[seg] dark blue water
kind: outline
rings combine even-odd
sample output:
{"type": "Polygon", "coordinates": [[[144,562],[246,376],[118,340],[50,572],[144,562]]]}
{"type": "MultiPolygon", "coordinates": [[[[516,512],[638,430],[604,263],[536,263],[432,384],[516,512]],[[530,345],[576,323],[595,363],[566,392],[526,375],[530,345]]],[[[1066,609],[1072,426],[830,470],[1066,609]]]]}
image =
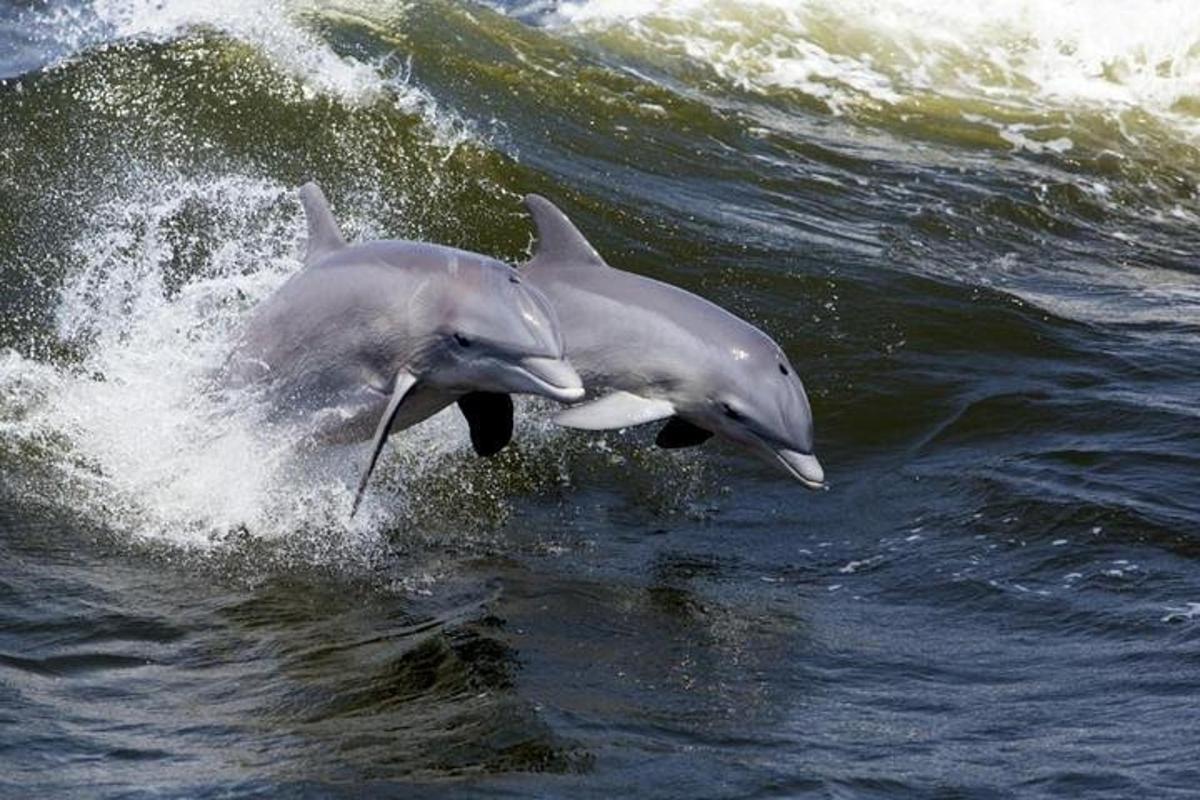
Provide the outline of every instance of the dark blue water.
{"type": "Polygon", "coordinates": [[[601,2],[579,6],[153,4],[0,4],[0,795],[16,797],[1190,797],[1200,795],[1200,403],[1199,161],[1186,5],[1125,23],[1112,9],[1080,26],[1071,49],[1049,10],[1018,16],[1005,3],[931,10],[898,0],[877,23],[855,6],[649,4],[624,14],[601,2]],[[362,449],[295,457],[286,434],[214,410],[200,389],[252,307],[298,266],[304,227],[293,189],[308,178],[321,181],[350,237],[418,237],[521,261],[532,233],[517,198],[534,190],[558,201],[612,264],[682,285],[751,319],[778,339],[808,386],[830,491],[813,493],[729,448],[657,452],[647,431],[600,435],[554,429],[545,405],[521,404],[515,444],[494,462],[474,459],[458,418],[438,418],[393,439],[360,519],[345,519],[362,449]],[[1106,46],[1110,73],[1095,80],[1087,56],[1106,46]]]}

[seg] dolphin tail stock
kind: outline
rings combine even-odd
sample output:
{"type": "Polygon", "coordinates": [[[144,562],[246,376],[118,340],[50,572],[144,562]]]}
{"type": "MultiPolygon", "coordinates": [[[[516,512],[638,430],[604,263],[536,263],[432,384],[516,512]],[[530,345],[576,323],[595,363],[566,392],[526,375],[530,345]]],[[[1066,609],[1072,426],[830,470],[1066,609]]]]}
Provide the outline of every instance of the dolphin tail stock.
{"type": "Polygon", "coordinates": [[[317,183],[310,181],[299,188],[299,196],[306,216],[308,236],[305,265],[311,265],[326,255],[347,246],[325,195],[317,183]]]}
{"type": "Polygon", "coordinates": [[[372,444],[372,451],[369,462],[360,479],[350,513],[351,519],[356,513],[369,480],[376,464],[393,422],[405,398],[417,382],[417,378],[403,368],[398,372],[391,397],[377,427],[372,444]]]}

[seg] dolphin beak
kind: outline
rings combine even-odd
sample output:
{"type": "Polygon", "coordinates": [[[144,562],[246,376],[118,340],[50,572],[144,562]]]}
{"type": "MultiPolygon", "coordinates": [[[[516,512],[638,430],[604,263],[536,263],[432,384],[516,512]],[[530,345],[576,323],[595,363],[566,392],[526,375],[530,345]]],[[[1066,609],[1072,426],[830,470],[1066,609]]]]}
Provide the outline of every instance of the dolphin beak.
{"type": "Polygon", "coordinates": [[[795,478],[807,487],[814,490],[827,488],[824,479],[824,471],[818,460],[813,455],[791,450],[784,448],[780,448],[773,451],[774,456],[783,467],[795,478]]]}
{"type": "Polygon", "coordinates": [[[814,455],[786,447],[777,442],[769,441],[750,431],[744,429],[739,435],[725,434],[735,441],[747,446],[757,456],[770,463],[779,465],[790,475],[809,489],[818,490],[827,489],[824,471],[820,463],[814,455]]]}
{"type": "Polygon", "coordinates": [[[560,402],[572,402],[581,399],[584,395],[585,391],[580,377],[573,367],[564,359],[543,357],[527,357],[520,360],[519,366],[532,384],[529,391],[549,397],[560,402]]]}

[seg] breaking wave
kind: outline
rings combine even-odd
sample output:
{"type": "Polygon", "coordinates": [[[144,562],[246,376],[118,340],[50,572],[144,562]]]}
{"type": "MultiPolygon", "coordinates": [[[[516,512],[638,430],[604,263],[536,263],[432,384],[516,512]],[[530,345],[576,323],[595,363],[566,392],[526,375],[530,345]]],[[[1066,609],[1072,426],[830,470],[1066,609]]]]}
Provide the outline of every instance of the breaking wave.
{"type": "Polygon", "coordinates": [[[745,91],[795,90],[824,101],[837,112],[865,102],[892,105],[919,98],[974,100],[1014,109],[1098,107],[1119,111],[1137,109],[1173,120],[1195,133],[1200,115],[1200,7],[1185,1],[1135,5],[1114,0],[1031,3],[1020,0],[944,2],[937,0],[852,0],[843,3],[824,0],[716,0],[588,0],[566,3],[548,15],[549,23],[679,68],[702,68],[745,91]]]}

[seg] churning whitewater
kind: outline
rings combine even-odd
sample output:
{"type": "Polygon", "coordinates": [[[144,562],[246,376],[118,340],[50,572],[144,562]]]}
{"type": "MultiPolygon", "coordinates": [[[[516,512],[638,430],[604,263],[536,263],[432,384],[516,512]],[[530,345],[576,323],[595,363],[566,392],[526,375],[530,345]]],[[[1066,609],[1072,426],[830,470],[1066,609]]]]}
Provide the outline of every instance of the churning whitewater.
{"type": "MultiPolygon", "coordinates": [[[[420,2],[57,0],[0,5],[0,700],[0,795],[72,797],[441,796],[650,797],[1186,797],[1194,793],[1200,585],[1200,405],[1200,11],[1193,2],[638,0],[420,2]],[[721,308],[759,335],[775,379],[801,377],[772,408],[809,413],[810,435],[775,444],[819,461],[829,491],[808,492],[779,469],[689,421],[616,430],[565,430],[553,400],[517,398],[511,442],[491,459],[476,458],[469,423],[452,407],[389,437],[357,515],[347,518],[371,445],[295,446],[311,429],[261,392],[213,383],[261,306],[304,269],[307,225],[296,189],[312,180],[324,189],[346,242],[427,241],[516,267],[536,257],[538,231],[521,198],[546,197],[634,287],[669,285],[721,308]]],[[[591,305],[562,323],[569,361],[572,325],[615,347],[641,340],[591,305]]],[[[686,370],[720,336],[698,329],[686,370]]]]}

